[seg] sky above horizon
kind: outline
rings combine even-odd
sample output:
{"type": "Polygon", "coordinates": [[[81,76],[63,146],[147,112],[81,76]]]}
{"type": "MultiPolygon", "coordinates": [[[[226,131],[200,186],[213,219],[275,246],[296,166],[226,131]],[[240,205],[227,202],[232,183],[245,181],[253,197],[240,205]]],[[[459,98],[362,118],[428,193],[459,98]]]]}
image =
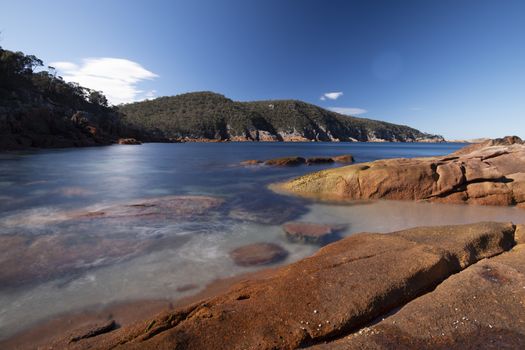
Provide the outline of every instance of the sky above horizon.
{"type": "Polygon", "coordinates": [[[0,0],[0,47],[35,55],[54,67],[63,78],[104,92],[112,103],[116,104],[193,91],[216,91],[234,100],[299,99],[342,113],[407,125],[451,139],[467,139],[481,137],[500,137],[511,134],[525,137],[525,0],[492,1],[480,0],[379,1],[297,0],[189,0],[185,1],[61,0],[15,2],[0,0]]]}

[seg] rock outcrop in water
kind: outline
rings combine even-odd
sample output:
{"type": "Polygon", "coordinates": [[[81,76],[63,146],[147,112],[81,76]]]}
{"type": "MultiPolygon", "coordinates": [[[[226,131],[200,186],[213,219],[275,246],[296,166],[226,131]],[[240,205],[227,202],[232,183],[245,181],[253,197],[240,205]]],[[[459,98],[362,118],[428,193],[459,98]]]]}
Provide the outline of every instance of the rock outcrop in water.
{"type": "Polygon", "coordinates": [[[288,254],[288,252],[277,244],[271,243],[266,243],[255,243],[239,247],[231,251],[229,255],[236,264],[240,266],[253,266],[264,265],[274,263],[285,259],[288,254]]]}
{"type": "Polygon", "coordinates": [[[282,226],[288,240],[294,242],[298,242],[318,244],[322,245],[336,240],[340,238],[337,233],[345,229],[346,225],[338,225],[320,224],[304,222],[288,222],[282,226]]]}
{"type": "Polygon", "coordinates": [[[262,279],[240,282],[225,293],[178,309],[167,311],[152,319],[96,336],[69,343],[69,337],[51,344],[56,348],[91,349],[157,349],[161,348],[192,349],[292,349],[311,346],[330,341],[328,347],[386,349],[393,344],[406,345],[406,348],[467,347],[471,344],[510,344],[517,347],[525,346],[525,310],[521,304],[525,297],[525,269],[522,245],[516,246],[517,230],[514,225],[502,223],[481,223],[468,225],[417,228],[388,234],[357,234],[327,246],[311,257],[275,270],[262,279]],[[378,317],[385,317],[384,321],[370,328],[362,328],[378,317]],[[403,305],[402,310],[392,316],[387,314],[403,305]]]}
{"type": "Polygon", "coordinates": [[[272,189],[302,196],[330,200],[380,199],[407,200],[422,200],[449,203],[463,203],[487,205],[514,205],[525,207],[525,144],[519,137],[507,137],[502,139],[490,140],[483,143],[469,146],[447,156],[441,157],[406,159],[390,159],[358,164],[334,169],[330,169],[306,175],[284,183],[272,185],[272,189]]]}
{"type": "Polygon", "coordinates": [[[286,166],[311,165],[336,163],[349,164],[354,162],[353,155],[348,154],[332,157],[315,157],[305,158],[296,156],[284,157],[277,158],[271,159],[265,161],[252,159],[243,161],[239,164],[246,166],[260,165],[263,164],[269,166],[275,166],[279,167],[286,166]]]}

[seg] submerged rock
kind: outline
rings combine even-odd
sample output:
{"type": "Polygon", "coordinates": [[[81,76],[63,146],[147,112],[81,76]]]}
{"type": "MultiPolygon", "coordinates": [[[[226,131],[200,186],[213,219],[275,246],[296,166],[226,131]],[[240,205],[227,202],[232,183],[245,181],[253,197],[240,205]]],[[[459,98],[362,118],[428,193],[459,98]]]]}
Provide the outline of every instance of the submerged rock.
{"type": "MultiPolygon", "coordinates": [[[[510,250],[514,243],[515,226],[496,222],[466,225],[419,228],[387,234],[356,234],[322,248],[313,256],[269,272],[265,278],[238,283],[224,294],[164,313],[153,319],[100,336],[79,341],[78,348],[110,348],[114,347],[147,349],[166,348],[197,349],[291,349],[312,345],[342,336],[403,305],[417,298],[421,294],[432,290],[444,280],[455,274],[451,281],[465,275],[456,273],[479,261],[510,250]]],[[[500,274],[485,273],[482,283],[454,284],[446,290],[447,299],[437,298],[419,302],[419,306],[404,314],[405,307],[395,315],[406,315],[407,323],[412,321],[410,333],[425,332],[426,325],[441,324],[441,320],[435,320],[435,315],[443,315],[443,326],[449,320],[448,316],[462,317],[468,314],[454,314],[451,303],[460,291],[465,296],[464,303],[468,306],[468,297],[482,295],[488,311],[480,319],[489,324],[489,318],[504,319],[505,313],[492,314],[508,307],[493,302],[495,297],[513,307],[512,316],[497,324],[502,327],[499,333],[490,334],[487,327],[477,327],[488,340],[497,340],[501,334],[525,334],[524,322],[520,322],[524,308],[518,305],[525,280],[517,275],[524,268],[515,261],[518,271],[505,270],[500,274]],[[411,315],[421,315],[423,321],[422,328],[417,325],[419,318],[411,315]],[[439,310],[440,306],[445,310],[444,315],[439,310]],[[503,293],[494,288],[499,285],[503,293]],[[498,291],[494,296],[491,291],[498,291]]],[[[429,329],[436,333],[435,340],[441,337],[442,329],[429,329]]],[[[505,262],[494,260],[494,267],[505,262]]],[[[399,337],[405,336],[402,327],[399,337]]],[[[482,271],[474,264],[474,271],[482,271]]]]}
{"type": "Polygon", "coordinates": [[[119,239],[79,236],[70,234],[56,235],[35,236],[29,235],[0,235],[0,289],[16,287],[25,284],[43,281],[82,271],[90,268],[104,266],[142,253],[151,246],[154,242],[134,239],[119,239]]]}
{"type": "Polygon", "coordinates": [[[169,196],[140,200],[127,204],[114,205],[94,211],[81,211],[69,213],[68,217],[73,220],[86,219],[117,219],[121,220],[128,219],[189,219],[193,217],[203,215],[214,209],[218,208],[224,201],[220,198],[205,196],[177,196],[169,196]]]}
{"type": "Polygon", "coordinates": [[[294,198],[278,196],[268,191],[268,194],[261,193],[256,197],[251,195],[247,196],[239,196],[230,204],[229,217],[237,220],[269,225],[279,225],[292,220],[296,219],[308,211],[303,202],[294,198]]]}
{"type": "Polygon", "coordinates": [[[231,251],[229,255],[235,263],[240,266],[255,266],[268,264],[277,262],[285,259],[288,254],[288,252],[277,244],[269,243],[254,243],[237,248],[231,251]]]}
{"type": "Polygon", "coordinates": [[[293,242],[298,242],[318,244],[325,244],[338,239],[337,232],[342,230],[346,227],[343,225],[337,225],[319,224],[303,222],[288,222],[283,225],[283,229],[285,232],[288,239],[293,242]]]}
{"type": "Polygon", "coordinates": [[[287,182],[271,185],[272,190],[325,200],[389,199],[398,200],[421,200],[451,203],[463,203],[487,205],[515,205],[522,206],[525,201],[525,145],[518,137],[508,138],[488,141],[482,144],[473,145],[445,157],[440,157],[405,159],[389,159],[326,170],[302,176],[287,182]]]}

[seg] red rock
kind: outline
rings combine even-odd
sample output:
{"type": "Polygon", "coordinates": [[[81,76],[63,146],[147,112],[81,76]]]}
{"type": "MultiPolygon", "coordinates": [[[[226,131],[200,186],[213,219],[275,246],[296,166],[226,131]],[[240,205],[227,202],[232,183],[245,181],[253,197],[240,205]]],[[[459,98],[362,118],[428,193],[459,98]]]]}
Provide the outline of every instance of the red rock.
{"type": "Polygon", "coordinates": [[[284,158],[279,158],[268,160],[264,162],[265,165],[274,166],[295,166],[303,164],[306,162],[305,158],[299,157],[282,157],[284,158]]]}
{"type": "Polygon", "coordinates": [[[354,158],[352,155],[348,154],[349,155],[345,155],[337,156],[332,158],[334,162],[341,163],[349,164],[354,162],[354,158]]]}
{"type": "Polygon", "coordinates": [[[364,328],[340,340],[313,347],[317,350],[324,349],[338,350],[373,349],[525,349],[525,309],[522,304],[525,299],[525,264],[525,248],[521,244],[511,251],[490,259],[485,259],[450,277],[434,290],[410,302],[393,315],[372,326],[364,328]]]}
{"type": "Polygon", "coordinates": [[[116,324],[114,320],[109,320],[109,321],[102,323],[90,325],[84,330],[82,332],[72,336],[70,340],[70,343],[76,342],[80,340],[95,337],[102,334],[110,332],[116,328],[116,324]]]}
{"type": "Polygon", "coordinates": [[[237,248],[231,251],[229,255],[235,263],[240,266],[255,266],[268,264],[280,261],[286,258],[288,252],[281,247],[272,243],[254,243],[237,248]]]}
{"type": "Polygon", "coordinates": [[[141,145],[142,143],[142,142],[137,140],[133,138],[120,138],[117,143],[121,145],[141,145]]]}
{"type": "Polygon", "coordinates": [[[285,232],[288,239],[295,242],[299,241],[300,242],[320,244],[327,243],[336,239],[336,233],[345,227],[338,225],[319,224],[303,222],[290,222],[283,225],[283,229],[285,232]]]}
{"type": "MultiPolygon", "coordinates": [[[[514,243],[515,226],[509,224],[481,223],[480,224],[421,228],[386,234],[356,234],[322,248],[313,256],[287,266],[276,269],[263,278],[239,283],[223,294],[187,306],[163,313],[154,318],[95,337],[76,342],[76,349],[101,348],[149,349],[294,349],[312,345],[342,336],[403,305],[434,288],[445,279],[461,275],[456,273],[482,259],[489,258],[510,249],[514,243]]],[[[449,308],[449,302],[455,298],[457,290],[446,289],[449,299],[437,299],[419,303],[421,313],[427,320],[437,322],[433,317],[439,314],[439,307],[449,308]]],[[[516,304],[522,299],[513,297],[512,289],[505,289],[501,295],[507,301],[514,300],[515,315],[520,316],[524,309],[516,304]]],[[[508,319],[515,324],[511,330],[525,332],[524,323],[508,319]]],[[[409,331],[420,332],[416,318],[409,331]]],[[[511,284],[521,288],[525,280],[517,279],[511,284]]],[[[487,311],[507,310],[492,304],[487,311]]],[[[504,271],[503,278],[514,278],[510,271],[504,271]]],[[[477,285],[469,282],[469,296],[477,285]]],[[[484,295],[490,296],[490,289],[482,289],[488,292],[484,295]]],[[[485,319],[491,317],[491,313],[485,313],[485,319]]],[[[459,283],[455,288],[465,288],[459,283]]],[[[491,299],[484,299],[488,305],[491,299]]],[[[485,280],[490,283],[492,276],[485,280]]],[[[403,313],[404,307],[396,315],[403,313]]],[[[60,348],[59,343],[53,348],[60,348]]]]}
{"type": "Polygon", "coordinates": [[[517,244],[525,244],[525,224],[520,224],[516,226],[515,236],[515,240],[517,244]]]}
{"type": "Polygon", "coordinates": [[[490,140],[484,143],[469,146],[446,157],[403,159],[390,159],[325,170],[279,184],[269,186],[276,191],[324,200],[393,199],[398,200],[422,200],[449,203],[466,203],[486,205],[517,205],[522,208],[525,201],[525,144],[516,137],[511,137],[499,140],[490,140]]]}

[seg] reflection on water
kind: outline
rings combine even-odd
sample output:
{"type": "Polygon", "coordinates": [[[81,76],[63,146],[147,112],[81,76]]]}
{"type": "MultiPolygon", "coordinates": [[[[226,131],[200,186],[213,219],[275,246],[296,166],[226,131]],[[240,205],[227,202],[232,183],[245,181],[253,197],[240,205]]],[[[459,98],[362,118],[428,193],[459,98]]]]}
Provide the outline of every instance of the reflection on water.
{"type": "Polygon", "coordinates": [[[0,337],[6,337],[36,321],[52,315],[100,303],[147,298],[177,298],[199,290],[182,288],[190,284],[202,288],[212,280],[257,269],[236,266],[227,254],[234,248],[255,242],[274,242],[290,252],[284,263],[289,263],[316,252],[317,246],[288,242],[280,225],[289,220],[348,225],[342,236],[362,231],[385,232],[414,226],[463,223],[487,220],[525,222],[524,211],[519,209],[386,201],[351,203],[344,205],[323,204],[274,194],[266,189],[266,184],[331,166],[304,166],[287,168],[241,167],[238,162],[248,159],[265,159],[283,156],[333,156],[352,153],[358,162],[383,158],[425,156],[447,154],[459,148],[458,144],[362,144],[310,143],[227,144],[154,144],[0,154],[0,337]]]}

